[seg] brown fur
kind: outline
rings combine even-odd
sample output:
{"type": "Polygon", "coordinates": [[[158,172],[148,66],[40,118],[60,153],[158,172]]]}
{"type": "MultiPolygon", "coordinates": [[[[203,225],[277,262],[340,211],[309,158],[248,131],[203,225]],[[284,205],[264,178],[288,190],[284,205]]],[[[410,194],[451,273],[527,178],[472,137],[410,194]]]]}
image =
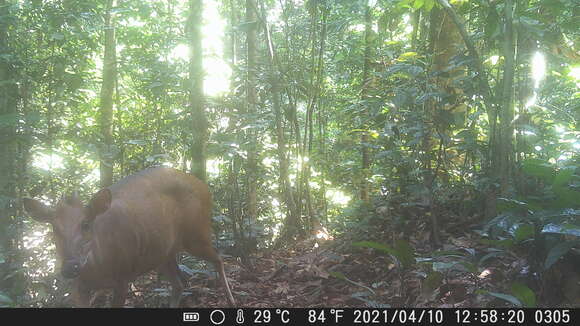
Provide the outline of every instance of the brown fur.
{"type": "Polygon", "coordinates": [[[171,168],[159,167],[148,169],[127,177],[96,194],[89,205],[84,208],[70,199],[61,201],[54,211],[31,199],[25,200],[25,208],[35,219],[50,222],[53,226],[58,253],[64,261],[79,261],[79,269],[73,285],[73,298],[77,306],[89,306],[89,291],[106,288],[114,288],[113,306],[123,306],[127,293],[127,284],[139,276],[156,268],[169,279],[172,285],[171,306],[178,307],[183,287],[176,261],[176,254],[183,251],[212,262],[220,275],[230,305],[235,305],[225,274],[222,261],[211,243],[211,195],[206,184],[195,177],[171,168]],[[92,223],[89,231],[84,232],[81,225],[88,222],[92,223]]]}

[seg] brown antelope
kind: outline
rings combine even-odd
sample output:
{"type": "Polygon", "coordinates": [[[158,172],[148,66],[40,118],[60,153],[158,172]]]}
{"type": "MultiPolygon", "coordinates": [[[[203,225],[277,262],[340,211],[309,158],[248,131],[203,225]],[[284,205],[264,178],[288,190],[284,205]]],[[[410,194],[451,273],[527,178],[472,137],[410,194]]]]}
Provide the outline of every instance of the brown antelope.
{"type": "Polygon", "coordinates": [[[143,274],[155,269],[167,277],[172,286],[170,307],[178,307],[183,290],[183,285],[176,257],[179,252],[184,251],[213,263],[219,275],[230,305],[234,307],[235,303],[226,277],[222,260],[212,245],[211,211],[212,199],[207,185],[195,177],[171,168],[157,167],[148,169],[127,177],[110,186],[97,192],[86,206],[75,195],[62,199],[53,209],[34,199],[24,199],[24,208],[35,220],[50,223],[53,230],[57,253],[62,262],[61,272],[64,277],[73,279],[72,299],[77,307],[86,307],[90,305],[89,291],[110,288],[114,290],[112,306],[117,307],[124,305],[128,290],[128,283],[143,274]]]}

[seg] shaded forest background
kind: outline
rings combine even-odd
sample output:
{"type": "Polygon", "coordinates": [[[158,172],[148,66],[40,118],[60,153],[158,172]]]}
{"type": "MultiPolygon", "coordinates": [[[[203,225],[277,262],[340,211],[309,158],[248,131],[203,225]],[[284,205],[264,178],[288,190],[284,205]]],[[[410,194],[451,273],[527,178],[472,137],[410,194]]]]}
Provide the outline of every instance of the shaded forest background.
{"type": "MultiPolygon", "coordinates": [[[[370,280],[392,273],[398,278],[398,304],[434,304],[425,298],[435,291],[465,296],[451,280],[458,277],[482,278],[484,271],[505,270],[492,289],[476,284],[467,291],[518,306],[555,305],[580,305],[580,129],[580,56],[579,52],[580,8],[575,0],[450,1],[444,0],[53,0],[0,0],[0,306],[60,306],[67,285],[58,277],[49,228],[27,218],[22,208],[23,197],[35,197],[53,205],[63,195],[77,190],[83,199],[123,177],[150,166],[166,165],[195,174],[209,183],[214,197],[214,220],[217,246],[228,258],[250,270],[261,268],[255,257],[309,243],[368,260],[369,271],[324,271],[315,277],[353,284],[367,293],[354,300],[361,305],[393,304],[392,295],[377,295],[394,283],[370,280]],[[422,285],[410,300],[409,274],[422,285]]],[[[196,262],[185,259],[180,266],[191,274],[200,269],[196,262]]]]}

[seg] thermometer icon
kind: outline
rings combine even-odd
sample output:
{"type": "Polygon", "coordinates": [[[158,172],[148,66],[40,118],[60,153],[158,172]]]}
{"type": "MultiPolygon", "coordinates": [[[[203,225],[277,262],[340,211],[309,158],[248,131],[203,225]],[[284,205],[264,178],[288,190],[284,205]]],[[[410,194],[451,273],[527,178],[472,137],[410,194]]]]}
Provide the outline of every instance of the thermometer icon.
{"type": "Polygon", "coordinates": [[[237,312],[236,322],[239,324],[245,323],[244,322],[243,311],[242,309],[238,309],[237,312]]]}

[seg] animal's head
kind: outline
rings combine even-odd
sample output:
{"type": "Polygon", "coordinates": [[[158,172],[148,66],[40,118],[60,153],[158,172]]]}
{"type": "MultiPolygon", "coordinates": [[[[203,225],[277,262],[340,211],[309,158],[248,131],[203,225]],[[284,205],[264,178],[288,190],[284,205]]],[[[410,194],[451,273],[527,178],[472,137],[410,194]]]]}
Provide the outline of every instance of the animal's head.
{"type": "Polygon", "coordinates": [[[108,210],[111,204],[111,193],[109,189],[102,189],[94,195],[88,204],[84,205],[78,196],[74,195],[62,198],[55,207],[50,207],[35,199],[25,198],[23,201],[24,207],[33,219],[42,222],[51,223],[57,252],[63,263],[61,271],[63,276],[67,278],[74,278],[79,275],[83,265],[86,263],[88,247],[93,236],[93,223],[96,217],[108,210]]]}

